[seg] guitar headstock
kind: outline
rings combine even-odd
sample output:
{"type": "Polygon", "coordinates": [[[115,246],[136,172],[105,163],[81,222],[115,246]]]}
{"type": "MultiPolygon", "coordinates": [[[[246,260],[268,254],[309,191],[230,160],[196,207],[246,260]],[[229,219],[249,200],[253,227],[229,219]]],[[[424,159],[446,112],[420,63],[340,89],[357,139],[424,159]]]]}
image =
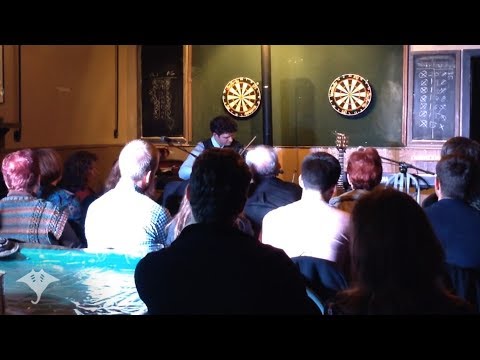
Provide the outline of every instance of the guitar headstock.
{"type": "Polygon", "coordinates": [[[335,131],[336,139],[335,144],[337,149],[340,151],[344,152],[348,146],[348,142],[349,142],[348,136],[342,133],[336,132],[335,131]]]}

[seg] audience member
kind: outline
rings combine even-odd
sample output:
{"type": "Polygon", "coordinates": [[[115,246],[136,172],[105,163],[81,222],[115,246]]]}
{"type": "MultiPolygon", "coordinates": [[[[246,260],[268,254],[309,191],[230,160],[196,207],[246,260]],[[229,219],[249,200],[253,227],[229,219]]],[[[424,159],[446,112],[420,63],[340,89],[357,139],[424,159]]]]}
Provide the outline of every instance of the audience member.
{"type": "Polygon", "coordinates": [[[82,214],[81,224],[85,225],[85,219],[88,208],[93,201],[99,196],[94,189],[94,184],[98,178],[98,171],[96,166],[97,162],[97,155],[91,152],[85,150],[75,151],[75,152],[68,156],[64,164],[64,170],[62,178],[59,184],[60,187],[74,193],[80,203],[82,214]]]}
{"type": "Polygon", "coordinates": [[[330,199],[329,204],[338,209],[351,213],[354,206],[359,199],[381,183],[383,170],[382,161],[376,149],[371,147],[367,147],[362,150],[358,150],[351,153],[348,160],[346,170],[347,176],[347,180],[352,190],[330,199]]]}
{"type": "MultiPolygon", "coordinates": [[[[457,136],[449,139],[444,143],[441,149],[441,158],[454,153],[471,159],[476,168],[476,172],[474,184],[468,197],[467,202],[476,209],[480,211],[480,143],[472,139],[461,136],[457,136]]],[[[425,208],[438,201],[438,197],[436,193],[433,193],[426,197],[422,203],[422,207],[425,208]]]]}
{"type": "MultiPolygon", "coordinates": [[[[111,169],[104,182],[103,191],[102,189],[102,194],[104,194],[115,187],[120,179],[121,176],[119,167],[118,158],[113,162],[111,169]]],[[[157,180],[155,176],[155,183],[152,184],[152,186],[149,186],[148,190],[145,194],[157,202],[158,195],[156,190],[157,180]]],[[[168,157],[170,153],[169,149],[164,147],[158,148],[159,156],[160,161],[164,160],[168,157]]],[[[157,169],[156,177],[160,171],[157,169]]]]}
{"type": "Polygon", "coordinates": [[[143,140],[133,140],[124,146],[119,156],[120,179],[115,187],[94,201],[88,209],[85,225],[85,229],[89,248],[101,249],[109,248],[119,252],[142,256],[151,251],[157,250],[166,245],[166,237],[165,226],[171,218],[169,212],[146,195],[150,187],[154,186],[154,177],[158,167],[159,159],[159,153],[151,143],[143,140]]]}
{"type": "MultiPolygon", "coordinates": [[[[181,202],[179,211],[166,226],[167,235],[167,239],[166,243],[169,245],[174,241],[185,227],[190,224],[195,223],[195,219],[192,213],[190,203],[185,195],[181,202]]],[[[245,233],[249,235],[254,236],[254,231],[251,223],[246,216],[241,212],[235,220],[235,226],[240,230],[245,233]]]]}
{"type": "Polygon", "coordinates": [[[303,189],[302,196],[300,200],[271,211],[264,216],[262,231],[262,242],[283,249],[290,257],[305,256],[320,258],[336,262],[341,270],[347,273],[348,259],[348,226],[350,214],[327,205],[335,189],[341,170],[339,162],[333,155],[325,152],[315,152],[306,156],[303,161],[299,181],[300,185],[303,189]]]}
{"type": "Polygon", "coordinates": [[[38,159],[35,152],[29,148],[13,152],[5,156],[2,163],[2,172],[8,191],[7,196],[0,200],[0,237],[8,238],[23,242],[36,243],[47,245],[57,245],[75,248],[80,247],[81,243],[75,233],[67,222],[68,214],[53,203],[36,197],[36,193],[40,184],[40,173],[38,159]]]}
{"type": "Polygon", "coordinates": [[[435,190],[439,201],[424,209],[430,221],[436,234],[442,245],[446,256],[446,262],[455,265],[465,268],[474,268],[480,271],[480,243],[478,239],[480,232],[480,212],[469,205],[466,201],[474,180],[474,166],[470,159],[453,154],[445,156],[437,163],[436,168],[435,190]]]}
{"type": "Polygon", "coordinates": [[[206,149],[213,148],[232,148],[236,151],[241,151],[242,146],[235,138],[238,127],[237,123],[230,116],[224,115],[220,115],[211,120],[210,125],[210,130],[212,134],[211,138],[205,140],[198,143],[188,156],[179,169],[179,177],[184,180],[188,180],[190,176],[195,159],[200,154],[206,149]]]}
{"type": "Polygon", "coordinates": [[[82,247],[87,247],[84,228],[84,224],[82,220],[82,212],[80,203],[75,194],[58,186],[63,174],[63,163],[60,155],[55,149],[49,148],[43,148],[35,150],[39,162],[40,178],[40,186],[37,192],[37,196],[51,202],[59,207],[62,211],[66,211],[68,215],[68,220],[72,228],[82,243],[82,247]]]}
{"type": "Polygon", "coordinates": [[[247,151],[245,159],[249,166],[253,176],[253,182],[250,187],[249,194],[245,207],[244,212],[247,217],[251,222],[255,232],[254,236],[258,238],[262,228],[262,222],[265,215],[272,210],[299,200],[302,195],[302,189],[298,184],[283,181],[277,177],[281,170],[281,168],[276,151],[273,147],[265,145],[259,145],[254,148],[247,151]]]}
{"type": "Polygon", "coordinates": [[[104,194],[113,189],[117,184],[120,179],[121,173],[120,175],[120,171],[118,159],[116,159],[112,165],[112,167],[106,179],[105,180],[103,190],[103,194],[104,194]]]}
{"type": "Polygon", "coordinates": [[[247,165],[239,154],[232,150],[222,150],[213,148],[202,152],[194,164],[187,193],[196,223],[186,226],[176,240],[167,248],[147,255],[136,265],[135,280],[140,297],[148,307],[149,314],[318,314],[319,310],[307,296],[303,280],[294,264],[283,251],[261,243],[251,236],[243,233],[234,227],[234,221],[245,205],[247,192],[251,179],[251,175],[247,165]]]}
{"type": "Polygon", "coordinates": [[[379,188],[367,194],[358,201],[352,212],[351,253],[353,286],[337,294],[328,306],[327,314],[370,315],[426,314],[457,314],[470,313],[474,310],[470,305],[447,291],[443,282],[444,274],[444,252],[425,214],[415,200],[410,195],[391,188],[379,188]]]}
{"type": "Polygon", "coordinates": [[[186,187],[188,186],[188,180],[181,180],[179,181],[171,181],[165,184],[161,197],[161,202],[162,206],[169,210],[170,214],[173,216],[177,214],[180,210],[181,204],[184,198],[185,194],[186,187]]]}
{"type": "Polygon", "coordinates": [[[0,199],[8,195],[8,189],[2,176],[0,179],[0,199]]]}

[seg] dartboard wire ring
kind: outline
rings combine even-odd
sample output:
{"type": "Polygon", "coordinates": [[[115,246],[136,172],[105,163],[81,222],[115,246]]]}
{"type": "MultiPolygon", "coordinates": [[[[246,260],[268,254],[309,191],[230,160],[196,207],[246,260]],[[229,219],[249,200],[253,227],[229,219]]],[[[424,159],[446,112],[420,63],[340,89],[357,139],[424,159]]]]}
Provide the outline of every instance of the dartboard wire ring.
{"type": "Polygon", "coordinates": [[[357,74],[343,74],[335,79],[330,86],[328,93],[329,101],[334,110],[343,115],[351,116],[359,114],[365,110],[370,105],[372,96],[372,90],[368,81],[368,80],[357,74]]]}
{"type": "Polygon", "coordinates": [[[223,91],[222,100],[227,111],[231,114],[237,117],[247,117],[252,115],[259,108],[261,100],[261,95],[258,83],[251,79],[246,77],[238,77],[228,82],[223,91]]]}

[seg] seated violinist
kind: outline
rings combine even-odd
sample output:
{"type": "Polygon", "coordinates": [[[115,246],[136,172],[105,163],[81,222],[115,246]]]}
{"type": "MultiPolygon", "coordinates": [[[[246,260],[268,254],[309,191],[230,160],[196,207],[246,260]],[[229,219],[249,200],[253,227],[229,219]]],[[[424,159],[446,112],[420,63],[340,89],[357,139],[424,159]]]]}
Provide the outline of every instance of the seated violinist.
{"type": "Polygon", "coordinates": [[[179,170],[179,177],[184,180],[189,180],[193,164],[197,156],[201,154],[205,149],[214,148],[227,148],[225,147],[233,148],[236,152],[240,152],[243,146],[235,139],[235,137],[238,127],[236,121],[229,116],[224,115],[220,115],[211,120],[210,125],[210,130],[212,134],[211,138],[198,142],[197,144],[190,154],[183,163],[179,170]]]}

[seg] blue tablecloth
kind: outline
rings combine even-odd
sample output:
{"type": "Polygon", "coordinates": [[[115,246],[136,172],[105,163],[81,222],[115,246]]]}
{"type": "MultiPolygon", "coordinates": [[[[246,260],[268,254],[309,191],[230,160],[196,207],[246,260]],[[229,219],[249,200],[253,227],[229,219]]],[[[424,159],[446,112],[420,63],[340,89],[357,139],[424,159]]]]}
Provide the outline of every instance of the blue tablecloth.
{"type": "Polygon", "coordinates": [[[7,258],[0,258],[0,271],[5,272],[4,281],[5,313],[10,315],[25,314],[31,315],[40,314],[58,314],[63,315],[86,314],[143,314],[147,311],[145,304],[139,299],[134,282],[134,269],[140,258],[110,252],[94,253],[87,250],[58,248],[32,247],[23,247],[14,255],[7,258]]]}

